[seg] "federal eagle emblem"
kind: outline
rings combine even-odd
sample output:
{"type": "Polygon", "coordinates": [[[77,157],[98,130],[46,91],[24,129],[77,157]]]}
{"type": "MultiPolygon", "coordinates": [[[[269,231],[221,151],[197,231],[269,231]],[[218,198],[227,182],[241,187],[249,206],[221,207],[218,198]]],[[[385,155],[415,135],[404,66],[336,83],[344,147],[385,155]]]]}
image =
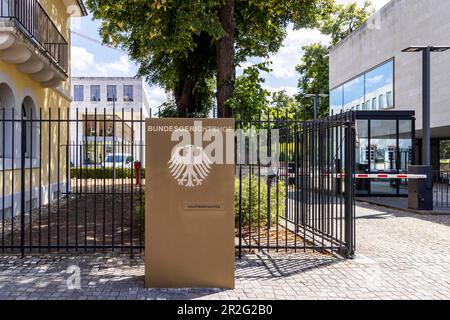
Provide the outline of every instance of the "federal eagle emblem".
{"type": "Polygon", "coordinates": [[[206,153],[203,148],[192,145],[187,145],[176,148],[172,154],[169,164],[169,168],[172,175],[178,182],[179,186],[194,187],[201,186],[203,182],[209,174],[213,163],[206,153]]]}

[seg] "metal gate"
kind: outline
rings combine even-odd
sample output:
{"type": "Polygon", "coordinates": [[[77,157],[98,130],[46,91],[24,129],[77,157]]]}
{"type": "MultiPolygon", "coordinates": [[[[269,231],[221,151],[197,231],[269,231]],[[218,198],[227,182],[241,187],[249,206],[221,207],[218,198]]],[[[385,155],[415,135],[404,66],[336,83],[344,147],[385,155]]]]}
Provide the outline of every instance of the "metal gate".
{"type": "Polygon", "coordinates": [[[239,255],[246,251],[264,250],[268,251],[305,252],[336,252],[346,257],[352,257],[355,252],[355,198],[354,169],[355,143],[355,112],[344,113],[316,121],[303,121],[304,115],[272,111],[266,114],[260,114],[257,119],[247,118],[238,119],[238,128],[246,131],[247,149],[250,149],[251,140],[256,140],[258,158],[255,162],[247,161],[237,165],[237,173],[236,220],[239,255]],[[275,154],[275,159],[279,160],[275,166],[262,163],[260,157],[266,153],[269,158],[275,154]],[[270,137],[261,143],[261,129],[270,137]],[[275,131],[279,139],[271,139],[275,131]]]}
{"type": "MultiPolygon", "coordinates": [[[[145,124],[142,113],[112,108],[92,111],[52,109],[18,113],[9,108],[0,111],[0,220],[0,253],[80,252],[111,251],[128,252],[132,255],[144,249],[145,173],[145,124]]],[[[236,177],[236,249],[239,256],[248,251],[262,250],[291,251],[335,251],[351,258],[355,247],[354,236],[354,115],[350,112],[314,122],[301,121],[299,115],[272,113],[253,119],[237,119],[238,129],[266,130],[271,137],[277,131],[279,135],[278,166],[274,167],[261,162],[237,164],[236,177]]],[[[258,142],[258,151],[264,149],[270,156],[273,152],[271,143],[265,147],[258,142]]]]}

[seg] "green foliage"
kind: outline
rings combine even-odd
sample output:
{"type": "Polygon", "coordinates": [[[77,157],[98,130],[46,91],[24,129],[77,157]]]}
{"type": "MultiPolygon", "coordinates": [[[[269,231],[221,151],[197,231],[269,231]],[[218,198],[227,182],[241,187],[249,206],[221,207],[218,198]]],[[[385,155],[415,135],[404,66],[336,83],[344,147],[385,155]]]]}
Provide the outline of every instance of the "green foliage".
{"type": "Polygon", "coordinates": [[[271,63],[266,62],[258,64],[246,68],[241,76],[237,78],[235,85],[234,96],[226,103],[231,107],[234,117],[245,122],[249,122],[258,118],[259,114],[268,109],[270,92],[263,88],[264,80],[261,75],[261,72],[270,72],[269,65],[271,63]]]}
{"type": "Polygon", "coordinates": [[[342,4],[337,4],[334,6],[333,13],[321,21],[319,28],[322,33],[331,36],[331,45],[334,46],[349,35],[367,21],[367,20],[375,11],[370,1],[365,1],[361,7],[355,2],[344,5],[342,4]]]}
{"type": "MultiPolygon", "coordinates": [[[[70,168],[70,174],[72,179],[121,179],[134,178],[136,173],[135,170],[131,170],[130,168],[115,168],[115,170],[112,168],[104,168],[100,167],[95,168],[91,167],[87,168],[70,168]]],[[[145,177],[145,170],[141,170],[141,174],[144,179],[145,177]]]]}
{"type": "MultiPolygon", "coordinates": [[[[305,94],[325,94],[329,92],[329,47],[316,43],[302,48],[304,52],[301,62],[296,68],[300,76],[298,86],[300,93],[297,97],[297,99],[304,109],[309,120],[313,117],[314,99],[305,97],[305,94]]],[[[356,2],[345,5],[341,4],[335,4],[330,14],[325,15],[318,22],[318,27],[322,34],[331,36],[331,45],[334,46],[362,25],[373,14],[374,10],[371,5],[370,1],[366,1],[361,8],[356,2]]],[[[327,116],[329,112],[329,98],[322,97],[319,101],[319,109],[318,116],[323,117],[327,116]]]]}
{"type": "MultiPolygon", "coordinates": [[[[242,226],[249,226],[251,220],[251,227],[258,227],[258,218],[261,226],[267,226],[269,219],[269,210],[268,205],[269,193],[268,180],[262,177],[260,182],[258,178],[253,176],[251,179],[247,176],[242,179],[242,226]],[[260,186],[260,202],[258,202],[258,190],[260,186]]],[[[284,183],[280,180],[278,183],[278,198],[277,195],[277,189],[276,182],[272,182],[270,189],[270,224],[273,224],[276,220],[276,214],[283,215],[285,210],[286,192],[284,183]]],[[[239,224],[240,192],[240,181],[238,177],[235,181],[235,221],[237,227],[239,224]]]]}
{"type": "MultiPolygon", "coordinates": [[[[139,75],[143,76],[151,84],[159,85],[173,93],[178,110],[178,115],[183,116],[187,113],[208,109],[211,96],[215,97],[214,88],[205,84],[216,77],[217,69],[217,42],[226,35],[218,17],[218,11],[225,3],[221,0],[87,0],[87,4],[95,19],[102,19],[100,33],[105,43],[124,49],[139,66],[139,75]],[[183,105],[188,106],[189,110],[179,109],[183,105]]],[[[246,60],[250,57],[266,57],[278,51],[286,35],[286,28],[291,22],[297,29],[317,26],[318,17],[329,15],[333,0],[234,0],[235,8],[235,65],[246,60]]],[[[223,59],[230,59],[228,55],[223,59]]]]}
{"type": "MultiPolygon", "coordinates": [[[[307,116],[308,119],[312,119],[314,111],[314,98],[309,97],[305,97],[305,94],[312,93],[329,93],[329,58],[328,47],[320,44],[313,44],[302,48],[304,52],[301,62],[296,68],[296,69],[300,76],[298,86],[301,93],[296,97],[307,116]]],[[[329,99],[322,96],[319,100],[318,116],[323,117],[328,115],[329,107],[329,99]]]]}
{"type": "Polygon", "coordinates": [[[170,98],[158,107],[158,112],[156,115],[160,118],[175,118],[178,116],[178,112],[176,103],[174,99],[170,98]]]}
{"type": "MultiPolygon", "coordinates": [[[[234,96],[228,102],[233,112],[234,117],[241,120],[245,124],[256,121],[261,117],[261,120],[274,119],[294,119],[298,110],[297,103],[295,99],[287,94],[285,91],[271,92],[264,88],[265,79],[261,75],[262,72],[270,72],[270,62],[264,62],[246,68],[241,76],[237,78],[235,86],[234,96]]],[[[266,123],[262,123],[258,127],[263,128],[266,123]]],[[[301,119],[302,114],[297,114],[298,118],[301,119]]]]}

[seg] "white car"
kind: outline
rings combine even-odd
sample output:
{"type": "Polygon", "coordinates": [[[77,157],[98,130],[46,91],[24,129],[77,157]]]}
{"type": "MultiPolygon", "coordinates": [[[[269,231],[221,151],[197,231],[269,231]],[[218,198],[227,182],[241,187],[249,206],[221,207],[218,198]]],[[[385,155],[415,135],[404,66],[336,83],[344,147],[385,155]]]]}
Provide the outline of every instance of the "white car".
{"type": "Polygon", "coordinates": [[[105,159],[104,164],[103,164],[105,168],[130,168],[130,170],[133,166],[134,160],[131,154],[127,154],[118,153],[114,154],[108,154],[105,159]]]}

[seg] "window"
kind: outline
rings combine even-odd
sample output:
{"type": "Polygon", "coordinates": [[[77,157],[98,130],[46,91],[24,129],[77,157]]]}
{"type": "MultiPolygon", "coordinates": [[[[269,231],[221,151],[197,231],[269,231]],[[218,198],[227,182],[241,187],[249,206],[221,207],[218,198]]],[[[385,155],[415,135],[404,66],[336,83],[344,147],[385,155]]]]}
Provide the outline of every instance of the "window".
{"type": "Polygon", "coordinates": [[[23,140],[24,151],[25,157],[29,159],[35,157],[38,153],[40,151],[35,149],[39,148],[39,136],[38,123],[36,123],[36,114],[35,105],[33,101],[30,97],[26,97],[23,101],[21,108],[22,116],[24,122],[23,131],[24,129],[23,136],[21,133],[21,137],[25,140],[23,140]]]}
{"type": "Polygon", "coordinates": [[[333,114],[337,114],[341,112],[342,111],[343,103],[343,87],[341,86],[337,88],[332,90],[330,94],[330,98],[331,110],[333,114]]]}
{"type": "Polygon", "coordinates": [[[386,95],[386,100],[387,106],[385,107],[389,108],[392,108],[393,106],[392,92],[387,92],[386,95]]]}
{"type": "Polygon", "coordinates": [[[1,16],[6,17],[7,17],[11,15],[9,8],[9,2],[11,1],[6,0],[2,0],[0,1],[1,11],[0,9],[1,16]]]}
{"type": "Polygon", "coordinates": [[[79,102],[84,101],[84,86],[82,85],[75,85],[74,88],[74,101],[79,102]]]}
{"type": "Polygon", "coordinates": [[[339,109],[349,110],[358,105],[362,107],[363,110],[373,110],[390,108],[394,108],[394,100],[393,102],[394,92],[393,78],[394,72],[394,60],[389,60],[389,61],[343,84],[330,92],[330,109],[335,113],[339,109]],[[382,98],[378,101],[376,100],[380,97],[382,98]]]}
{"type": "Polygon", "coordinates": [[[91,88],[91,101],[94,102],[99,102],[101,101],[100,92],[100,86],[98,85],[92,85],[91,88]]]}
{"type": "Polygon", "coordinates": [[[364,76],[359,76],[361,77],[356,78],[351,81],[344,84],[344,91],[343,95],[344,105],[344,110],[350,110],[352,106],[358,105],[357,106],[356,110],[360,110],[360,106],[364,103],[365,99],[364,98],[364,76]]]}
{"type": "Polygon", "coordinates": [[[134,100],[134,93],[133,86],[131,85],[124,85],[123,90],[123,91],[124,102],[133,102],[134,100]]]}
{"type": "Polygon", "coordinates": [[[383,110],[385,105],[384,104],[384,96],[382,93],[379,97],[379,110],[383,110]]]}
{"type": "Polygon", "coordinates": [[[107,88],[107,100],[108,102],[117,101],[117,86],[113,85],[108,85],[107,88]]]}

